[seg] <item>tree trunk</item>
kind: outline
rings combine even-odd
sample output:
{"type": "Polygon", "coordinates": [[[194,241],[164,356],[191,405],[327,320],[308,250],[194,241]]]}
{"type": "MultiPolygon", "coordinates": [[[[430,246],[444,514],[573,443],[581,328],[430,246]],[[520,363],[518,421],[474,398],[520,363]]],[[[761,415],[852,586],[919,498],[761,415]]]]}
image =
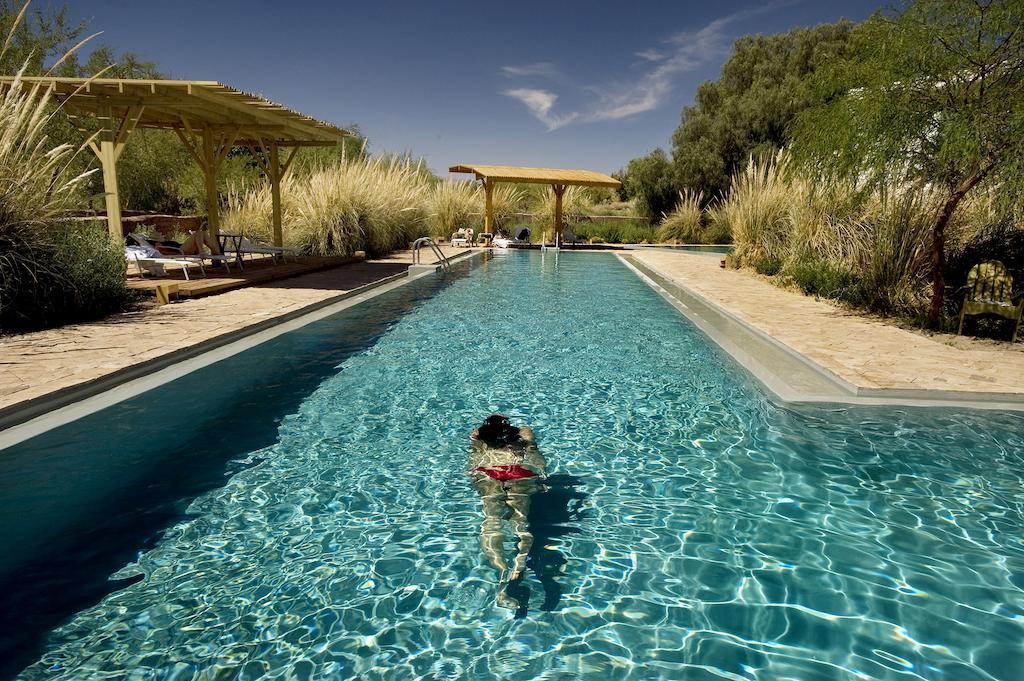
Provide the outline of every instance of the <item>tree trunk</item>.
{"type": "Polygon", "coordinates": [[[967,193],[985,178],[995,165],[995,158],[990,155],[976,173],[950,188],[950,193],[940,212],[932,229],[933,246],[932,261],[932,298],[927,320],[930,328],[937,328],[944,297],[946,260],[945,255],[945,230],[954,212],[967,193]]]}
{"type": "Polygon", "coordinates": [[[937,328],[944,296],[945,280],[945,229],[952,215],[963,196],[953,193],[945,203],[932,229],[932,293],[931,304],[928,315],[928,325],[932,328],[937,328]]]}

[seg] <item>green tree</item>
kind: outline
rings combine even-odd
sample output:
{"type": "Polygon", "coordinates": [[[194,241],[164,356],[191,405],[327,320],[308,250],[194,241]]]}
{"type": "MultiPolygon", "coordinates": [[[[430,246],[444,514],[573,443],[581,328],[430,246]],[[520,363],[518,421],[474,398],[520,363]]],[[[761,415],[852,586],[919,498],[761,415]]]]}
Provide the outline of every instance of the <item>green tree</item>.
{"type": "Polygon", "coordinates": [[[932,326],[938,322],[945,290],[945,229],[958,207],[980,184],[989,183],[1015,195],[1020,189],[1024,157],[1024,2],[1020,0],[915,0],[896,15],[875,14],[856,30],[854,56],[832,60],[809,80],[815,95],[824,103],[802,112],[794,126],[795,148],[802,158],[829,170],[886,183],[924,183],[942,193],[942,204],[931,225],[932,298],[928,318],[932,326]]]}
{"type": "MultiPolygon", "coordinates": [[[[24,66],[26,75],[40,75],[61,58],[83,37],[86,26],[85,22],[75,24],[68,19],[66,6],[56,10],[47,7],[41,8],[26,8],[22,16],[24,3],[0,0],[0,35],[6,38],[14,27],[10,46],[0,59],[0,72],[7,74],[17,73],[24,66]]],[[[60,75],[75,75],[74,67],[64,66],[60,75]]]]}
{"type": "Polygon", "coordinates": [[[838,55],[846,55],[850,49],[849,40],[852,24],[846,21],[809,28],[799,28],[784,34],[747,36],[737,40],[718,80],[705,82],[698,89],[694,104],[682,110],[681,123],[673,135],[673,165],[678,188],[702,192],[708,201],[726,194],[733,174],[743,168],[750,156],[765,157],[773,155],[788,142],[787,128],[795,115],[814,102],[814,94],[801,87],[802,81],[822,63],[838,55]]]}
{"type": "Polygon", "coordinates": [[[641,215],[653,219],[659,219],[662,215],[670,212],[674,207],[678,197],[671,163],[662,149],[658,148],[646,156],[631,160],[625,172],[623,183],[626,188],[626,194],[635,201],[637,210],[641,215]]]}

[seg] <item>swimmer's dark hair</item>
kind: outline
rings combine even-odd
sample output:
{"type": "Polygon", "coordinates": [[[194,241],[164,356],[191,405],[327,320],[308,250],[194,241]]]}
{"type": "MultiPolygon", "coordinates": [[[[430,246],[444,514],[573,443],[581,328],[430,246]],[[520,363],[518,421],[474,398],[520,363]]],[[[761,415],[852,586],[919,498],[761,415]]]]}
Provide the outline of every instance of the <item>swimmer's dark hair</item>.
{"type": "Polygon", "coordinates": [[[520,429],[510,424],[508,418],[501,414],[496,413],[487,417],[477,431],[477,438],[486,443],[499,446],[515,443],[520,437],[520,429]]]}

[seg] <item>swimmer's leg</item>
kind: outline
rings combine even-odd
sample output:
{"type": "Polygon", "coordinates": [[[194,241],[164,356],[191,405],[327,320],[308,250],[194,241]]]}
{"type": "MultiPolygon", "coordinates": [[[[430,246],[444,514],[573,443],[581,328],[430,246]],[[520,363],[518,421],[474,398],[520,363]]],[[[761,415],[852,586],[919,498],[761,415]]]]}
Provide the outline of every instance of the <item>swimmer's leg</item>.
{"type": "Polygon", "coordinates": [[[534,538],[528,527],[528,519],[530,504],[530,494],[510,494],[506,504],[511,509],[510,522],[511,528],[517,538],[517,554],[514,560],[512,570],[509,576],[509,581],[517,581],[525,570],[527,558],[533,545],[534,538]]]}
{"type": "Polygon", "coordinates": [[[505,537],[502,522],[508,510],[504,500],[493,496],[486,496],[482,499],[484,510],[484,519],[481,524],[480,531],[480,543],[481,551],[489,562],[500,573],[500,578],[504,581],[508,568],[504,553],[505,537]]]}

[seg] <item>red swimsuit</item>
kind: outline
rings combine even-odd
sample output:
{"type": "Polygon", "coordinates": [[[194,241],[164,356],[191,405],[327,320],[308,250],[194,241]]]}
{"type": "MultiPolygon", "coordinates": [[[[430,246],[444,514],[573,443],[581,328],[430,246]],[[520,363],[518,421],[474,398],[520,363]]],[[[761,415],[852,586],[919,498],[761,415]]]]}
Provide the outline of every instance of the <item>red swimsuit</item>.
{"type": "Polygon", "coordinates": [[[508,481],[524,479],[538,476],[535,472],[517,464],[507,465],[485,467],[479,467],[473,470],[482,472],[491,478],[500,481],[508,481]]]}

